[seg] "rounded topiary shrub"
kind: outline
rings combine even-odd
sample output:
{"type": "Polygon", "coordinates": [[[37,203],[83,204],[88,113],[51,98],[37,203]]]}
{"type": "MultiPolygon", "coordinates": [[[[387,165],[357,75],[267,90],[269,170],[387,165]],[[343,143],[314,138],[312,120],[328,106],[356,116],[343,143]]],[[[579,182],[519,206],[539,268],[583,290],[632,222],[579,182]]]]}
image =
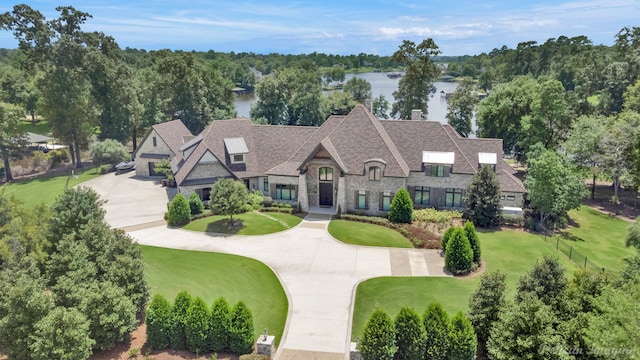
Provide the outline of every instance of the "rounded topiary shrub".
{"type": "Polygon", "coordinates": [[[479,264],[481,260],[481,254],[480,241],[474,225],[472,221],[467,221],[464,225],[463,229],[469,241],[471,248],[473,252],[473,263],[479,264]]]}
{"type": "Polygon", "coordinates": [[[446,246],[445,259],[445,267],[454,274],[464,274],[469,272],[473,266],[473,251],[464,231],[462,228],[458,227],[453,232],[446,246]]]}
{"type": "Polygon", "coordinates": [[[394,223],[411,223],[413,214],[413,203],[407,190],[405,189],[401,189],[395,194],[390,206],[388,216],[389,220],[394,223]]]}
{"type": "Polygon", "coordinates": [[[244,303],[240,301],[234,307],[231,313],[230,322],[229,346],[231,352],[238,355],[252,353],[254,345],[254,334],[253,319],[251,311],[244,303]]]}
{"type": "Polygon", "coordinates": [[[202,214],[204,211],[204,204],[197,193],[193,192],[195,193],[191,193],[188,200],[190,209],[191,215],[195,215],[202,214]]]}
{"type": "Polygon", "coordinates": [[[185,225],[189,223],[191,219],[191,211],[188,200],[179,192],[170,203],[168,212],[167,217],[167,221],[170,226],[181,226],[185,225]]]}
{"type": "Polygon", "coordinates": [[[223,352],[229,350],[230,319],[230,313],[231,311],[228,303],[224,297],[220,297],[213,303],[210,320],[210,328],[209,326],[210,333],[209,337],[210,341],[210,348],[215,352],[223,352]]]}

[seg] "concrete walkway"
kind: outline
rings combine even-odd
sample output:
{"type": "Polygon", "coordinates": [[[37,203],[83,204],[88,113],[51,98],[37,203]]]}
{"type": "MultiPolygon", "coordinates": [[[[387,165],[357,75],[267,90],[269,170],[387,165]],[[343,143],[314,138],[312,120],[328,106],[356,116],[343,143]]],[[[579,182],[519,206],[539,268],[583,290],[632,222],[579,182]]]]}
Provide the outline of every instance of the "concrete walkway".
{"type": "Polygon", "coordinates": [[[94,188],[106,201],[107,221],[114,227],[123,228],[140,244],[177,249],[227,253],[250,257],[265,263],[277,274],[288,297],[289,309],[286,326],[275,359],[287,360],[314,359],[321,360],[346,359],[349,350],[353,304],[357,284],[363,280],[383,276],[449,276],[444,273],[444,261],[437,250],[402,249],[360,246],[346,244],[333,239],[326,230],[331,215],[311,214],[296,227],[279,233],[257,236],[221,236],[168,228],[162,220],[167,200],[165,190],[152,181],[138,179],[132,175],[116,176],[111,174],[97,178],[83,184],[94,188]]]}

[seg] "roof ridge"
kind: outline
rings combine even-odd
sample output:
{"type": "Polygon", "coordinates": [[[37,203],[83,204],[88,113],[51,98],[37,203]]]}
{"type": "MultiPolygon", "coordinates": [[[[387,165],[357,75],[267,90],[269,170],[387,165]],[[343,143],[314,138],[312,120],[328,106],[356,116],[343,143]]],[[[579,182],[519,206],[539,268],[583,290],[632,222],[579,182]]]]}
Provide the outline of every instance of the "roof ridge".
{"type": "Polygon", "coordinates": [[[366,114],[369,119],[387,147],[387,148],[395,159],[398,164],[406,175],[410,174],[410,169],[404,158],[401,155],[399,151],[382,125],[379,119],[365,109],[363,105],[357,105],[362,107],[366,114]]]}
{"type": "Polygon", "coordinates": [[[502,169],[503,172],[513,181],[517,184],[520,185],[526,192],[526,188],[524,186],[524,185],[520,179],[509,173],[506,169],[502,169]]]}
{"type": "Polygon", "coordinates": [[[444,131],[453,143],[454,145],[462,155],[462,156],[473,171],[475,173],[477,172],[477,168],[476,170],[470,161],[454,139],[452,137],[444,128],[443,124],[440,125],[442,126],[444,131]]]}

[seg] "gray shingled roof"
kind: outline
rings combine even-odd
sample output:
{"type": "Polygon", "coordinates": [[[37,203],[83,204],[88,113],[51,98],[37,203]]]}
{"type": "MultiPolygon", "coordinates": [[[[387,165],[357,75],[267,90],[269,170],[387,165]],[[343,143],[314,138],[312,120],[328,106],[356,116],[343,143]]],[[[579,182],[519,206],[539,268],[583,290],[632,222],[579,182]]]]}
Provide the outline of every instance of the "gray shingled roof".
{"type": "Polygon", "coordinates": [[[174,154],[178,154],[180,148],[183,144],[183,139],[186,137],[193,136],[181,120],[180,119],[154,125],[152,127],[156,132],[169,147],[173,152],[174,154]]]}

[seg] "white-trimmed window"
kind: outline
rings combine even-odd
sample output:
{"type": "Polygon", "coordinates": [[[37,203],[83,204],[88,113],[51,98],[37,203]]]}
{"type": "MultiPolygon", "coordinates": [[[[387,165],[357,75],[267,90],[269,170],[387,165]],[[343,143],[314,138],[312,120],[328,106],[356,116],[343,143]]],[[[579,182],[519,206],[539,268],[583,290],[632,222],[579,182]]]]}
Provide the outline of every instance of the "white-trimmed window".
{"type": "Polygon", "coordinates": [[[356,204],[355,205],[356,209],[368,209],[368,192],[364,190],[357,190],[356,193],[355,200],[356,204]]]}
{"type": "Polygon", "coordinates": [[[231,156],[231,162],[232,164],[236,164],[245,163],[245,154],[234,154],[232,155],[231,156]]]}
{"type": "Polygon", "coordinates": [[[380,195],[380,205],[379,209],[382,211],[389,211],[391,202],[393,197],[393,193],[389,192],[381,192],[380,195]]]}

